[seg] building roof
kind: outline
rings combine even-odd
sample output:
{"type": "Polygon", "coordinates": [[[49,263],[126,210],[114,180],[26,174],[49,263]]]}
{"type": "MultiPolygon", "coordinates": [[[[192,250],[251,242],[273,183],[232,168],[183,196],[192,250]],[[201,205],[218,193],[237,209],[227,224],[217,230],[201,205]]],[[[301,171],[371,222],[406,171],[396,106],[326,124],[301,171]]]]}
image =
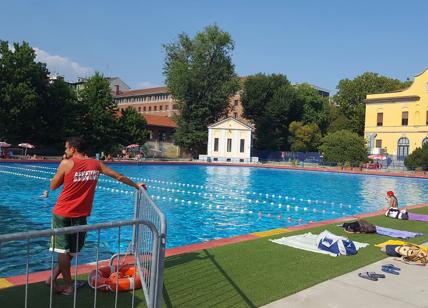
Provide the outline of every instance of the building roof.
{"type": "Polygon", "coordinates": [[[171,118],[168,117],[151,115],[143,114],[145,115],[143,115],[146,120],[148,125],[151,126],[158,126],[165,127],[176,128],[177,126],[176,122],[171,118]]]}
{"type": "Polygon", "coordinates": [[[115,96],[116,98],[127,97],[138,96],[142,95],[159,94],[163,94],[168,93],[168,88],[164,86],[163,87],[159,87],[143,89],[133,90],[127,91],[122,93],[122,94],[115,96]]]}
{"type": "Polygon", "coordinates": [[[229,117],[212,124],[207,127],[210,128],[214,128],[228,121],[234,121],[243,126],[247,129],[252,130],[252,127],[241,121],[237,119],[232,117],[229,117]]]}

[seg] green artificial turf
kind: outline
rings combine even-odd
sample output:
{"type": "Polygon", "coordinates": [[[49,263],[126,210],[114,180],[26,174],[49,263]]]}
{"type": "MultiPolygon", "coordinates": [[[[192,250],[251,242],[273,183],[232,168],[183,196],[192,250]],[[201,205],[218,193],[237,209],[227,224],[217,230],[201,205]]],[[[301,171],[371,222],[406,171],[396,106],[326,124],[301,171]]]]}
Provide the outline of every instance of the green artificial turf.
{"type": "MultiPolygon", "coordinates": [[[[287,296],[324,281],[357,269],[386,257],[375,245],[392,238],[373,234],[348,234],[334,224],[244,242],[170,257],[165,259],[163,302],[166,307],[257,307],[287,296]],[[326,229],[336,234],[346,236],[353,240],[370,244],[367,248],[361,249],[356,256],[335,257],[304,251],[273,243],[268,240],[308,232],[317,234],[326,229]]],[[[376,225],[397,229],[424,233],[424,235],[410,240],[415,243],[423,243],[428,241],[428,223],[424,222],[395,220],[381,215],[366,219],[376,225]]],[[[46,307],[49,299],[49,289],[42,284],[34,284],[29,287],[30,307],[46,307]]],[[[23,301],[23,286],[0,290],[0,301],[4,307],[19,307],[23,301]]],[[[93,307],[93,291],[85,288],[78,291],[78,307],[93,307]]],[[[99,293],[97,307],[114,307],[114,294],[99,293]]],[[[72,297],[54,296],[55,307],[71,307],[72,297]]],[[[118,301],[119,307],[130,307],[132,293],[121,293],[118,301]]],[[[144,298],[140,290],[136,294],[136,307],[144,307],[144,298]]],[[[417,213],[428,214],[428,207],[412,210],[417,213]]]]}

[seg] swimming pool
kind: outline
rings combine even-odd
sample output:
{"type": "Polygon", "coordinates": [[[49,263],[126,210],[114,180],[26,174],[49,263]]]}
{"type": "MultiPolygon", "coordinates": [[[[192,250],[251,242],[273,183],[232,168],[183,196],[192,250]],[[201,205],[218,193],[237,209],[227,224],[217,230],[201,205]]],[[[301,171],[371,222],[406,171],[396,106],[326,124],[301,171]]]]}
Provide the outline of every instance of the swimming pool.
{"type": "MultiPolygon", "coordinates": [[[[394,177],[259,168],[223,166],[189,165],[136,165],[114,164],[112,168],[138,181],[147,182],[149,194],[165,214],[168,222],[167,248],[277,228],[341,217],[360,213],[373,212],[385,206],[384,196],[387,190],[395,190],[400,206],[416,204],[426,202],[424,194],[428,189],[428,180],[394,177]]],[[[55,172],[57,164],[24,164],[0,163],[0,234],[50,228],[51,212],[61,189],[54,192],[46,199],[39,197],[49,187],[49,181],[55,172]]],[[[95,197],[93,211],[88,223],[93,223],[132,218],[134,201],[133,189],[106,177],[101,176],[95,197]]],[[[1,247],[0,277],[21,273],[26,269],[18,259],[23,252],[22,245],[17,244],[1,247]]],[[[30,263],[30,268],[39,270],[49,268],[50,262],[46,241],[35,241],[32,245],[32,251],[36,256],[30,263]]],[[[104,231],[108,234],[102,242],[102,257],[109,257],[117,248],[117,236],[115,231],[104,231]]],[[[89,236],[85,252],[94,249],[95,236],[89,236]]],[[[92,256],[82,256],[81,261],[93,261],[92,256]]],[[[127,245],[124,240],[120,249],[125,250],[127,245]]],[[[130,229],[125,234],[125,238],[130,239],[130,229]]]]}

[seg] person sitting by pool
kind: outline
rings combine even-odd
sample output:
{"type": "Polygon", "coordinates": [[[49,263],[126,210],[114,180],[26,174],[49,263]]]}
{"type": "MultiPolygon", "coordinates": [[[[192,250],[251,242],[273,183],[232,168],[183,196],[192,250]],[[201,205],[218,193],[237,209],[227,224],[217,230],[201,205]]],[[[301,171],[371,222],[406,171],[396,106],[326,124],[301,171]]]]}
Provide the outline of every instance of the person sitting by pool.
{"type": "Polygon", "coordinates": [[[385,216],[393,218],[401,219],[406,220],[408,219],[408,214],[406,209],[399,210],[398,205],[398,200],[393,191],[389,191],[388,190],[386,199],[389,207],[385,208],[386,212],[385,211],[385,216]]]}

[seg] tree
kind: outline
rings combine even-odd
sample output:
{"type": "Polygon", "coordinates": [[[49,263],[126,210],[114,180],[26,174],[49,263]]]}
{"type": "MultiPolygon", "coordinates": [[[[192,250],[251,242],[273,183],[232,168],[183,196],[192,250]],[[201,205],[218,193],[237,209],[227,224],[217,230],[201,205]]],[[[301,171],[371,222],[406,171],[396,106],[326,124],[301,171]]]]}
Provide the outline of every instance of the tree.
{"type": "Polygon", "coordinates": [[[319,147],[323,155],[324,162],[329,163],[345,163],[345,162],[358,165],[363,162],[367,160],[367,153],[366,141],[362,137],[355,133],[347,130],[342,130],[327,134],[322,140],[322,145],[319,147]]]}
{"type": "Polygon", "coordinates": [[[116,105],[113,100],[109,83],[98,71],[95,75],[89,78],[83,89],[79,94],[79,98],[82,108],[82,112],[78,120],[80,124],[80,133],[91,147],[88,154],[92,154],[95,152],[105,151],[110,152],[118,141],[118,121],[116,105]]]}
{"type": "Polygon", "coordinates": [[[327,128],[327,133],[332,133],[341,130],[347,129],[351,127],[351,122],[343,113],[340,107],[337,106],[333,104],[330,105],[329,120],[329,124],[327,128]]]}
{"type": "Polygon", "coordinates": [[[300,152],[306,152],[317,151],[319,146],[321,142],[322,135],[320,130],[316,123],[310,123],[305,125],[303,122],[294,121],[290,123],[289,129],[290,135],[288,139],[290,146],[291,151],[300,152]]]}
{"type": "Polygon", "coordinates": [[[7,41],[0,41],[0,130],[2,137],[11,142],[20,142],[24,137],[28,140],[34,140],[41,137],[38,131],[41,123],[37,111],[47,96],[47,90],[49,81],[48,76],[48,71],[45,64],[39,62],[35,62],[35,53],[28,43],[24,42],[22,44],[14,43],[11,50],[7,41]]]}
{"type": "Polygon", "coordinates": [[[303,106],[303,110],[302,121],[305,123],[314,123],[320,128],[322,132],[326,131],[329,124],[330,116],[330,104],[328,98],[320,95],[318,91],[308,84],[303,83],[296,86],[296,96],[299,103],[303,106]]]}
{"type": "Polygon", "coordinates": [[[423,144],[422,148],[416,148],[411,154],[406,157],[404,161],[404,165],[409,169],[414,169],[419,168],[426,171],[428,170],[428,143],[424,143],[426,144],[423,144]]]}
{"type": "Polygon", "coordinates": [[[62,150],[64,138],[74,133],[77,126],[75,121],[79,108],[72,92],[63,79],[50,80],[48,71],[45,64],[35,61],[35,52],[25,41],[21,44],[14,43],[12,49],[6,41],[0,41],[0,127],[1,137],[5,138],[10,142],[16,143],[25,141],[36,144],[38,148],[47,146],[51,150],[56,148],[62,150]]]}
{"type": "Polygon", "coordinates": [[[176,143],[191,151],[193,156],[206,150],[207,136],[207,127],[226,115],[227,113],[229,97],[238,91],[238,80],[231,59],[231,53],[235,47],[230,34],[221,30],[216,24],[207,27],[193,38],[184,33],[180,34],[177,42],[164,45],[166,55],[164,67],[164,74],[166,78],[166,83],[170,92],[177,102],[179,112],[178,125],[175,137],[176,143]]]}
{"type": "Polygon", "coordinates": [[[122,111],[122,115],[119,119],[119,132],[120,138],[119,142],[125,146],[132,143],[136,143],[142,145],[149,139],[149,133],[147,129],[147,123],[144,117],[142,117],[133,107],[129,107],[122,111]]]}
{"type": "Polygon", "coordinates": [[[337,87],[337,93],[334,98],[334,100],[340,107],[344,114],[350,121],[351,125],[349,129],[363,136],[364,131],[365,109],[364,101],[367,94],[374,93],[384,93],[399,90],[407,87],[410,85],[410,81],[402,82],[396,79],[392,79],[384,76],[380,76],[376,73],[367,72],[351,80],[345,79],[340,81],[337,87]]]}
{"type": "Polygon", "coordinates": [[[258,74],[245,79],[243,92],[241,98],[245,117],[253,121],[256,127],[255,138],[255,147],[259,149],[281,150],[288,149],[288,129],[289,125],[292,121],[301,119],[302,109],[302,105],[298,102],[295,89],[291,85],[286,76],[273,74],[271,75],[258,74]]]}

